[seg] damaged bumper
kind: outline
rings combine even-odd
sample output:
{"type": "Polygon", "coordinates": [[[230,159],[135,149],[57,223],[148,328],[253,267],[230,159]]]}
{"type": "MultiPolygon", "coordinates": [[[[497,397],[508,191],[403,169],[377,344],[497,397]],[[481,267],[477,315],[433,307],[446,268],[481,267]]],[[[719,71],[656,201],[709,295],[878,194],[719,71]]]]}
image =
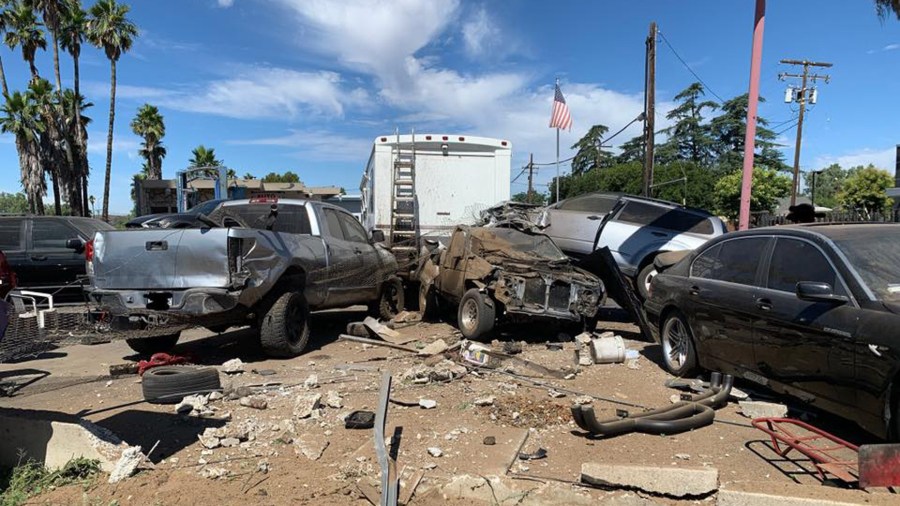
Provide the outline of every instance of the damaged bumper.
{"type": "Polygon", "coordinates": [[[547,275],[525,276],[504,273],[500,275],[494,287],[494,297],[504,305],[508,313],[541,316],[578,321],[584,318],[594,317],[603,301],[604,293],[602,285],[589,286],[547,275]]]}
{"type": "Polygon", "coordinates": [[[239,297],[241,292],[215,288],[197,288],[193,289],[167,291],[163,290],[95,290],[91,292],[91,296],[100,306],[114,315],[122,315],[148,313],[164,311],[170,313],[174,316],[193,316],[208,315],[233,311],[239,304],[239,297]]]}

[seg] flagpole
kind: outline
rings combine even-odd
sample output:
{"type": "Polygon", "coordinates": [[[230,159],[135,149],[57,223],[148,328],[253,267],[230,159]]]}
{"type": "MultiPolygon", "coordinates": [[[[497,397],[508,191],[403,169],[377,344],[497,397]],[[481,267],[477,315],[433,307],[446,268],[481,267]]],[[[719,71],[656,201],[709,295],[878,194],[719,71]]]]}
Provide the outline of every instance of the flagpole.
{"type": "Polygon", "coordinates": [[[558,126],[556,129],[556,165],[557,179],[555,187],[556,191],[556,202],[559,202],[559,189],[561,181],[560,176],[560,163],[559,159],[560,157],[559,140],[560,130],[558,126]]]}

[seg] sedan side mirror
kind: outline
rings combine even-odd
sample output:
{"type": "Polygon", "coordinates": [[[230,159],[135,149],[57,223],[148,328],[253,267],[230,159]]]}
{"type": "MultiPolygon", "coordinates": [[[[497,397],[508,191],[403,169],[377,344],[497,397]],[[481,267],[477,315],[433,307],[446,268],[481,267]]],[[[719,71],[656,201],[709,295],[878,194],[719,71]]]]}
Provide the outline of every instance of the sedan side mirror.
{"type": "Polygon", "coordinates": [[[66,248],[71,249],[78,253],[83,252],[85,247],[85,242],[80,238],[71,238],[66,241],[66,248]]]}
{"type": "Polygon", "coordinates": [[[820,282],[798,282],[796,286],[796,294],[799,299],[812,302],[829,302],[837,304],[842,304],[849,301],[848,297],[835,294],[831,284],[820,282]]]}
{"type": "Polygon", "coordinates": [[[374,229],[371,233],[371,239],[373,243],[381,243],[385,241],[385,235],[383,231],[378,229],[374,229]]]}

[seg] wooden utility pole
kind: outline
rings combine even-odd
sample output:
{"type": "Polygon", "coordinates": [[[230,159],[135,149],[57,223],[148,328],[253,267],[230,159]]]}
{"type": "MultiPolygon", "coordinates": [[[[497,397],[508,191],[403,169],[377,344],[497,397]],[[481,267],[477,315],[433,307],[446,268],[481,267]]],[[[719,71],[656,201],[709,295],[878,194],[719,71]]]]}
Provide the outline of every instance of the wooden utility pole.
{"type": "Polygon", "coordinates": [[[533,159],[533,152],[530,155],[528,167],[528,189],[526,198],[526,202],[532,203],[533,189],[533,172],[534,168],[533,159]]]}
{"type": "Polygon", "coordinates": [[[651,22],[646,43],[645,82],[645,107],[644,111],[645,121],[645,158],[643,178],[643,195],[650,198],[653,181],[654,161],[655,121],[655,71],[657,28],[656,22],[651,22]]]}
{"type": "Polygon", "coordinates": [[[782,59],[781,64],[800,65],[804,68],[802,74],[780,73],[779,77],[782,81],[786,78],[797,78],[801,79],[801,86],[796,95],[796,101],[800,103],[796,138],[793,171],[793,180],[790,204],[792,206],[796,204],[796,199],[799,188],[799,181],[800,155],[802,136],[802,130],[806,104],[810,97],[809,91],[807,87],[807,83],[810,79],[814,82],[819,79],[823,79],[827,83],[831,76],[814,74],[810,77],[809,72],[809,67],[832,67],[832,63],[817,62],[813,62],[805,60],[798,60],[782,59]]]}

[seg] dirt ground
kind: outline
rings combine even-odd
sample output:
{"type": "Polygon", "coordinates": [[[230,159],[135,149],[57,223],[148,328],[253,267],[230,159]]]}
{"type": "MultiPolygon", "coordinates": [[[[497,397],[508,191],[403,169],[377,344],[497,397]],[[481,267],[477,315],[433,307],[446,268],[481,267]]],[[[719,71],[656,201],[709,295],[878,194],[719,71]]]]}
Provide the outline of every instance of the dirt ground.
{"type": "MultiPolygon", "coordinates": [[[[837,483],[822,484],[811,472],[808,461],[782,459],[773,452],[764,434],[753,428],[734,402],[717,412],[714,425],[672,436],[633,434],[605,439],[588,439],[572,422],[569,408],[580,392],[605,399],[592,401],[600,419],[614,415],[616,410],[667,405],[678,392],[663,385],[669,377],[660,365],[660,346],[644,341],[622,311],[610,309],[597,331],[612,330],[626,338],[628,348],[640,351],[639,359],[630,363],[581,367],[571,380],[543,377],[515,361],[506,361],[496,370],[471,371],[457,380],[421,384],[403,379],[403,374],[426,360],[407,352],[336,340],[348,323],[364,318],[362,311],[325,312],[314,315],[310,351],[290,361],[264,358],[249,330],[234,330],[217,336],[204,330],[188,330],[174,352],[193,355],[200,364],[217,365],[236,357],[245,362],[245,373],[221,377],[231,387],[265,384],[266,410],[241,406],[237,400],[218,399],[210,403],[220,421],[176,414],[173,406],[142,403],[141,385],[137,375],[108,378],[108,366],[138,359],[123,342],[59,348],[31,361],[0,365],[0,381],[21,384],[13,397],[0,398],[0,410],[39,410],[81,415],[149,452],[155,467],[118,484],[109,486],[103,478],[89,488],[65,487],[35,498],[36,504],[218,504],[367,504],[365,492],[377,494],[380,473],[374,450],[372,430],[344,429],[343,417],[352,410],[376,410],[382,371],[390,371],[394,380],[390,398],[403,402],[437,401],[433,410],[390,404],[386,434],[393,435],[402,482],[400,497],[412,504],[469,504],[474,499],[456,494],[450,484],[466,475],[489,486],[469,486],[466,490],[488,503],[515,504],[522,502],[569,504],[602,500],[619,504],[672,504],[679,501],[626,490],[596,490],[577,485],[583,462],[679,467],[713,467],[719,470],[720,489],[745,490],[867,504],[897,504],[896,496],[884,490],[865,492],[837,483]],[[197,439],[207,427],[245,428],[251,438],[236,447],[205,449],[197,439]],[[340,407],[323,407],[316,417],[297,419],[293,416],[295,397],[321,393],[323,404],[331,391],[340,395],[340,407]],[[545,448],[546,458],[529,461],[516,459],[518,452],[530,453],[545,448]],[[493,395],[492,405],[480,406],[474,401],[493,395]],[[550,395],[548,388],[572,392],[557,398],[550,395]],[[316,375],[318,387],[303,386],[310,375],[316,375]],[[487,480],[498,475],[502,483],[487,480]],[[486,436],[497,443],[485,445],[486,436]]],[[[557,329],[522,325],[498,334],[498,341],[525,341],[520,357],[553,369],[576,369],[573,341],[564,343],[561,350],[550,350],[546,343],[559,341],[557,329]]],[[[456,329],[445,322],[419,323],[398,330],[402,335],[416,338],[407,345],[418,348],[439,338],[451,345],[460,339],[456,329]]],[[[870,439],[861,430],[820,417],[812,419],[856,444],[870,439]]],[[[767,399],[766,395],[738,382],[755,399],[767,399]]],[[[709,503],[714,497],[692,499],[692,503],[709,503]]]]}

